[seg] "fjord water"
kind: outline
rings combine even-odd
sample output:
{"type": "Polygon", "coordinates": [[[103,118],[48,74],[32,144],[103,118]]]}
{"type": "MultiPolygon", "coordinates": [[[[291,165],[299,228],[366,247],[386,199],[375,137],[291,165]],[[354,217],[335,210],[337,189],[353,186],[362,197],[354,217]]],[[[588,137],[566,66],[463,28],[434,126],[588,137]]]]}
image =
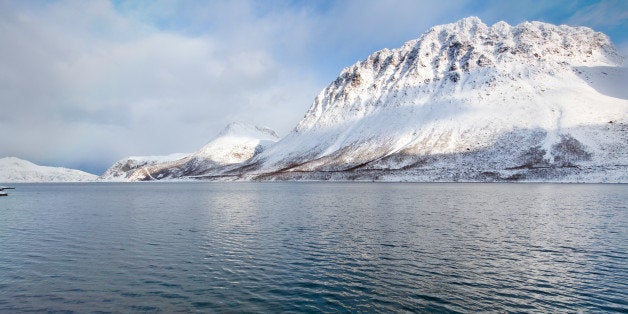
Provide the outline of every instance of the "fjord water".
{"type": "Polygon", "coordinates": [[[151,183],[117,184],[96,183],[92,184],[24,184],[0,200],[0,312],[49,311],[112,312],[155,311],[244,311],[251,312],[358,311],[379,312],[402,311],[627,311],[628,185],[512,184],[290,183],[151,183]]]}

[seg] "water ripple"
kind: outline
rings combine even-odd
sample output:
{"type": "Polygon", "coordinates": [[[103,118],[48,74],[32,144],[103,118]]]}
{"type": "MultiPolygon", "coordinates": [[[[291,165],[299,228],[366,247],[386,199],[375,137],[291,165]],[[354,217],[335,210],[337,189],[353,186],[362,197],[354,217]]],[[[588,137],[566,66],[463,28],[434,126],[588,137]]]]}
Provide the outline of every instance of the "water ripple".
{"type": "Polygon", "coordinates": [[[627,214],[628,187],[621,185],[475,184],[460,184],[246,183],[238,184],[190,183],[146,184],[22,185],[0,203],[0,312],[287,312],[570,312],[575,311],[628,312],[627,214]]]}

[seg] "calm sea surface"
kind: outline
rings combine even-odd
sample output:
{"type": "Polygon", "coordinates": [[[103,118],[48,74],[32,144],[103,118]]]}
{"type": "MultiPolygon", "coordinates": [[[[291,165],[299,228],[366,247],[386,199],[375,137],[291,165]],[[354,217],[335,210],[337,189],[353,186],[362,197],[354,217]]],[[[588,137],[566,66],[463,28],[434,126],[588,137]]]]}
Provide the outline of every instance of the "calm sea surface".
{"type": "Polygon", "coordinates": [[[559,312],[579,310],[628,312],[628,185],[479,184],[285,183],[162,183],[100,184],[21,184],[6,197],[0,198],[0,312],[48,311],[111,312],[161,311],[166,312],[287,312],[510,311],[559,312]]]}

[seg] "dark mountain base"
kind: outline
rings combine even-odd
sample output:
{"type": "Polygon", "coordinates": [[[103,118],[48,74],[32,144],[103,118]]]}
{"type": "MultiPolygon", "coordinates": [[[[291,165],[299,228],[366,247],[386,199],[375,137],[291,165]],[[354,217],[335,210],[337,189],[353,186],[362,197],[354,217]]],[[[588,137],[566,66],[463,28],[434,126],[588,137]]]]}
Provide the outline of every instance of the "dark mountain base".
{"type": "MultiPolygon", "coordinates": [[[[589,182],[591,177],[600,178],[594,182],[623,182],[615,178],[617,173],[627,173],[628,165],[619,165],[614,167],[588,167],[584,168],[576,166],[526,168],[522,169],[467,169],[445,168],[426,168],[407,170],[363,170],[341,171],[317,171],[313,172],[297,171],[280,172],[261,175],[252,179],[258,181],[379,181],[402,182],[589,182]]],[[[241,178],[234,176],[205,177],[209,179],[236,180],[241,178]]]]}

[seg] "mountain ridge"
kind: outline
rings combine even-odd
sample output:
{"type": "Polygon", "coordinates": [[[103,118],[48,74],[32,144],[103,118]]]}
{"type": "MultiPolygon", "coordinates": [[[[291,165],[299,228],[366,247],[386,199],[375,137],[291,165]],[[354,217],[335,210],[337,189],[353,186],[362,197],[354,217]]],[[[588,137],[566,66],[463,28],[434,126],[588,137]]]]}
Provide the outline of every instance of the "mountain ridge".
{"type": "Polygon", "coordinates": [[[281,139],[232,162],[206,164],[213,151],[223,151],[218,142],[198,150],[204,161],[197,163],[193,157],[185,161],[184,172],[181,163],[150,168],[129,178],[136,180],[171,178],[187,178],[221,180],[372,180],[395,181],[532,181],[581,182],[628,182],[628,94],[620,81],[627,76],[623,60],[606,35],[585,27],[558,26],[540,22],[526,22],[513,26],[501,21],[489,27],[475,16],[453,23],[436,26],[424,34],[395,49],[383,49],[342,70],[337,78],[319,93],[303,118],[290,133],[281,139]]]}
{"type": "Polygon", "coordinates": [[[175,158],[142,164],[138,163],[133,166],[122,169],[121,167],[128,164],[118,162],[100,177],[101,180],[121,180],[140,181],[162,179],[172,179],[197,175],[201,175],[213,169],[240,163],[249,159],[277,141],[279,138],[276,132],[270,128],[248,124],[243,122],[232,122],[201,148],[191,154],[179,155],[175,158]],[[116,173],[113,177],[107,173],[116,173]]]}
{"type": "Polygon", "coordinates": [[[190,155],[187,153],[176,153],[163,156],[131,156],[123,158],[117,161],[98,177],[98,180],[103,181],[125,181],[128,173],[140,168],[154,165],[179,160],[190,155]]]}

